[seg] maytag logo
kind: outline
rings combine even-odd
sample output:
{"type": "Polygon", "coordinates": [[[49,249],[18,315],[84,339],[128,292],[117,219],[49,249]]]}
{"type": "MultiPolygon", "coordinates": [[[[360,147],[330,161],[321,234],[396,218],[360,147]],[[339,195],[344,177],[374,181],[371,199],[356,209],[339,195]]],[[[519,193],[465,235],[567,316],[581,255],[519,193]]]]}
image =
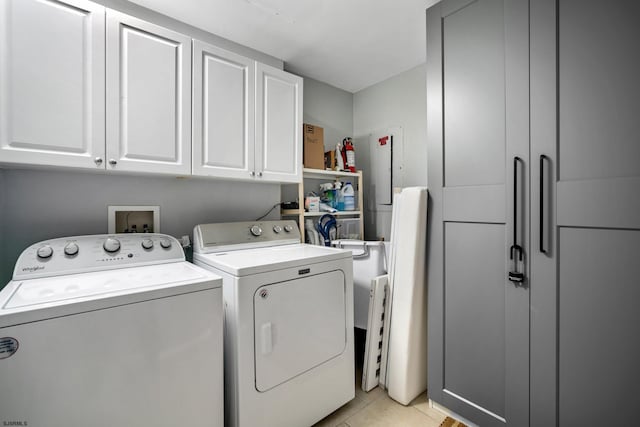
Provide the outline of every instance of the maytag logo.
{"type": "Polygon", "coordinates": [[[40,270],[44,270],[45,267],[43,266],[36,266],[32,267],[26,267],[21,270],[24,272],[32,272],[30,273],[40,270]]]}
{"type": "Polygon", "coordinates": [[[3,426],[28,426],[28,422],[26,421],[3,421],[3,426]]]}

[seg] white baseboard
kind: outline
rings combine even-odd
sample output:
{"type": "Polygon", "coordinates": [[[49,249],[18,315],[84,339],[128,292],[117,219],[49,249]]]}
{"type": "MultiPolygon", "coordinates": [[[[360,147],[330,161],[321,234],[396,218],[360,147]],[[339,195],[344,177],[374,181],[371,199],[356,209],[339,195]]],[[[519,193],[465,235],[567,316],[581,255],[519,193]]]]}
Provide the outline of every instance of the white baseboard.
{"type": "Polygon", "coordinates": [[[479,427],[478,425],[453,412],[447,408],[430,399],[429,400],[429,407],[437,410],[448,416],[457,420],[465,424],[469,427],[479,427]]]}

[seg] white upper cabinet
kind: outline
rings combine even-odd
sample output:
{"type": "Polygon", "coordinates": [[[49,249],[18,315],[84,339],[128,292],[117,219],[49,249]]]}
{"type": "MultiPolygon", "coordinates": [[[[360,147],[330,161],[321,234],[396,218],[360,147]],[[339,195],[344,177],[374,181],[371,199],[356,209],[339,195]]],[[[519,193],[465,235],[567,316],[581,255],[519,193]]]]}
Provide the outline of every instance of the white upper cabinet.
{"type": "Polygon", "coordinates": [[[193,44],[193,175],[214,176],[226,178],[251,179],[255,174],[254,165],[255,61],[196,40],[193,44]]]}
{"type": "Polygon", "coordinates": [[[107,76],[106,87],[107,93],[106,108],[107,170],[161,173],[187,175],[191,173],[191,41],[188,37],[138,19],[108,9],[107,16],[107,42],[106,46],[107,76]]]}
{"type": "Polygon", "coordinates": [[[194,41],[193,120],[193,174],[233,179],[249,179],[258,182],[300,182],[302,175],[302,79],[284,71],[258,63],[250,59],[198,41],[194,41]]]}
{"type": "Polygon", "coordinates": [[[297,76],[263,64],[257,63],[256,93],[256,143],[255,147],[256,169],[257,176],[266,181],[291,182],[300,182],[302,178],[302,114],[303,92],[303,79],[297,76]]]}
{"type": "Polygon", "coordinates": [[[104,169],[103,161],[105,146],[104,107],[105,64],[104,55],[105,38],[104,21],[105,8],[84,0],[51,1],[47,0],[1,0],[0,5],[0,163],[15,163],[39,165],[94,168],[104,169]]]}
{"type": "Polygon", "coordinates": [[[195,175],[270,182],[300,182],[302,167],[302,78],[202,42],[192,41],[190,37],[85,0],[0,0],[0,164],[14,164],[84,168],[113,171],[179,175],[195,175]]]}

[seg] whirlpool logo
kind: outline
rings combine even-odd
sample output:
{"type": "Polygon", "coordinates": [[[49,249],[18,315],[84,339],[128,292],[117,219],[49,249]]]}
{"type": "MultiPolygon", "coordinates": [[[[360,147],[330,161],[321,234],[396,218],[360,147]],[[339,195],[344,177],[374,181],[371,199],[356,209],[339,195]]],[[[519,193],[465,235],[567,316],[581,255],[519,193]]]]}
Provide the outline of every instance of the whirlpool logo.
{"type": "Polygon", "coordinates": [[[19,344],[18,340],[12,337],[0,337],[0,360],[8,358],[12,356],[18,350],[19,344]]]}
{"type": "Polygon", "coordinates": [[[35,266],[33,267],[26,267],[21,270],[24,272],[28,272],[32,273],[37,271],[40,270],[44,270],[45,267],[43,266],[35,266]]]}

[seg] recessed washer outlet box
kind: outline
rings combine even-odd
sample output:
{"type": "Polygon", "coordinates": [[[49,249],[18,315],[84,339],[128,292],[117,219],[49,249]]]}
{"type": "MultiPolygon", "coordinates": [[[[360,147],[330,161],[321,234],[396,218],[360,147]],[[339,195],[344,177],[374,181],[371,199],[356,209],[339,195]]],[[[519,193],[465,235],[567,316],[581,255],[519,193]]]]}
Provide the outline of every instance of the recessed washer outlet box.
{"type": "Polygon", "coordinates": [[[118,233],[145,232],[156,233],[160,232],[159,206],[108,206],[108,234],[118,233]]]}

